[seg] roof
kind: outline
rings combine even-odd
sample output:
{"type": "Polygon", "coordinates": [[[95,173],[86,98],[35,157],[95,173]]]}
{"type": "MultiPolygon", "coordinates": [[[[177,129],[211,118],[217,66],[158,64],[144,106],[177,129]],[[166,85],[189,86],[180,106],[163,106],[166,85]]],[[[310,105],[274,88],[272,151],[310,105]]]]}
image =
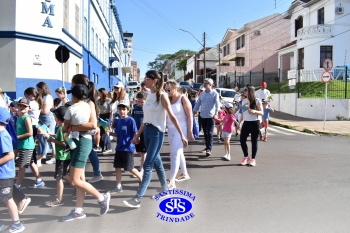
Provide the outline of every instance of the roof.
{"type": "Polygon", "coordinates": [[[297,44],[297,40],[295,40],[283,46],[276,51],[281,50],[283,49],[291,46],[297,44]]]}

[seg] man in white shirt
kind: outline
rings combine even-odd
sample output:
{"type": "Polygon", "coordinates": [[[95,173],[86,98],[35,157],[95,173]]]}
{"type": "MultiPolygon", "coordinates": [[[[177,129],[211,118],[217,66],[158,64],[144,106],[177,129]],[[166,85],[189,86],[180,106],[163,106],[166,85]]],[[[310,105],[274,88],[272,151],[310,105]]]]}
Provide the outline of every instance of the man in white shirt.
{"type": "Polygon", "coordinates": [[[257,92],[256,90],[256,97],[260,99],[261,100],[265,100],[269,102],[270,101],[269,98],[271,95],[270,91],[267,89],[265,88],[267,88],[267,84],[266,82],[262,82],[261,85],[261,90],[260,88],[257,92]]]}

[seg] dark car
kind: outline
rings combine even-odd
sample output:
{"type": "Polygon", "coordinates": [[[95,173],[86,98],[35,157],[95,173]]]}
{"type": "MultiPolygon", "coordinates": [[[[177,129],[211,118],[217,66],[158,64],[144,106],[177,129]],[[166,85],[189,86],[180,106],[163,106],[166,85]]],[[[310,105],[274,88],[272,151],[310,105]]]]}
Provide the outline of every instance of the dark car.
{"type": "Polygon", "coordinates": [[[204,83],[192,83],[192,90],[196,91],[197,93],[201,87],[203,84],[204,83]]]}
{"type": "Polygon", "coordinates": [[[184,81],[180,81],[179,84],[180,87],[183,87],[187,89],[191,88],[191,84],[190,86],[189,82],[184,81]]]}

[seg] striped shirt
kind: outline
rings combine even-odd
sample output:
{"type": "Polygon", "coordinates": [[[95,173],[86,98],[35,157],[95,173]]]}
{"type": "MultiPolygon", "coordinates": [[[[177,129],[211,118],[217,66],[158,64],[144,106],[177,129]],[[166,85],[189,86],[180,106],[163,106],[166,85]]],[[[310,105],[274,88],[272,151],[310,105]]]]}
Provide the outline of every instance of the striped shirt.
{"type": "Polygon", "coordinates": [[[211,118],[218,113],[219,109],[219,96],[216,90],[210,90],[209,92],[205,91],[201,93],[194,107],[193,111],[196,112],[200,109],[200,116],[203,118],[211,118]]]}

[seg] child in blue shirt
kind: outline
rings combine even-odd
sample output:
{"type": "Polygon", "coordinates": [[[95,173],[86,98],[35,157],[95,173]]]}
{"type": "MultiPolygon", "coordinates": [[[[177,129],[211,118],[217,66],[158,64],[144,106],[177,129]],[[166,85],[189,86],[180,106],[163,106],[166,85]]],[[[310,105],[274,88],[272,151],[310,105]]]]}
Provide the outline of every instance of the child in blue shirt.
{"type": "Polygon", "coordinates": [[[263,114],[262,124],[263,125],[261,125],[264,130],[264,135],[263,139],[266,143],[267,139],[267,134],[269,122],[270,114],[271,111],[273,111],[273,109],[269,108],[268,102],[265,100],[262,101],[264,116],[263,114]]]}
{"type": "Polygon", "coordinates": [[[141,181],[142,177],[138,171],[138,170],[134,168],[134,155],[135,145],[131,143],[135,136],[137,132],[137,127],[134,119],[128,115],[129,110],[130,106],[129,101],[125,100],[121,100],[117,106],[119,114],[120,114],[120,118],[115,129],[115,133],[111,133],[111,135],[117,137],[117,141],[116,150],[114,158],[114,165],[116,176],[116,187],[109,192],[112,194],[117,193],[123,191],[121,183],[121,168],[127,171],[129,171],[134,175],[141,181]]]}
{"type": "MultiPolygon", "coordinates": [[[[4,202],[7,207],[13,222],[9,227],[8,232],[22,232],[25,228],[20,221],[17,206],[13,198],[13,188],[15,173],[15,167],[14,156],[11,137],[5,128],[5,126],[9,123],[11,115],[5,108],[0,107],[0,200],[4,202]]],[[[0,223],[0,230],[1,232],[5,231],[6,227],[0,223]]]]}

